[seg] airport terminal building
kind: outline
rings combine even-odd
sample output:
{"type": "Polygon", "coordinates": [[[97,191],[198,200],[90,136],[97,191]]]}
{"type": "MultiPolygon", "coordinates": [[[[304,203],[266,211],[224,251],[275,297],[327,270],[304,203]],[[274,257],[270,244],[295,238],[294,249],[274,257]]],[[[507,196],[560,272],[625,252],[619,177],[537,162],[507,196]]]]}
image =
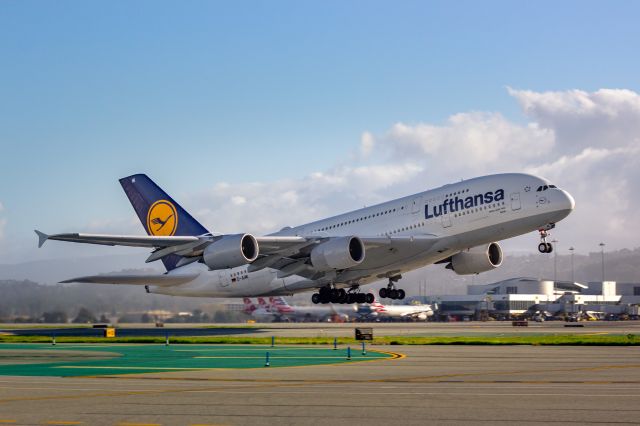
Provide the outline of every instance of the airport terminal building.
{"type": "Polygon", "coordinates": [[[640,300],[640,283],[618,283],[613,281],[593,282],[587,284],[565,281],[542,280],[523,277],[510,279],[487,285],[472,285],[468,286],[466,295],[430,296],[427,301],[437,305],[437,318],[443,320],[454,318],[483,319],[490,317],[498,319],[506,319],[525,315],[529,316],[540,315],[547,317],[565,317],[579,315],[601,319],[608,317],[637,317],[640,300]]]}

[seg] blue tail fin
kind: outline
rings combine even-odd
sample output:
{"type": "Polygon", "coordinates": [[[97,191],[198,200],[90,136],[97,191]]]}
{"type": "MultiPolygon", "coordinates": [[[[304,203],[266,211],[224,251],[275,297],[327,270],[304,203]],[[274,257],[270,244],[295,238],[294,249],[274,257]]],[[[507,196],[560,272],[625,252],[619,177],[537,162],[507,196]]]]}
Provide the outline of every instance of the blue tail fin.
{"type": "MultiPolygon", "coordinates": [[[[143,226],[149,235],[162,236],[196,236],[209,233],[206,229],[147,176],[143,174],[138,174],[119,179],[121,184],[143,226]]],[[[180,257],[176,255],[171,255],[162,259],[167,270],[174,269],[180,257]]]]}

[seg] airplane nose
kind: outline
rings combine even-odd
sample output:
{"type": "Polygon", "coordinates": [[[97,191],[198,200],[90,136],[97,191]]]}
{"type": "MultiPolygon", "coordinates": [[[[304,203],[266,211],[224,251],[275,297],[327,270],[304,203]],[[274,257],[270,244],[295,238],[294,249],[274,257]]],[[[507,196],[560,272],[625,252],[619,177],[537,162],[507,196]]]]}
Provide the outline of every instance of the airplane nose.
{"type": "Polygon", "coordinates": [[[574,210],[575,206],[575,201],[571,194],[564,190],[562,190],[563,199],[563,203],[566,207],[567,210],[574,210]]]}

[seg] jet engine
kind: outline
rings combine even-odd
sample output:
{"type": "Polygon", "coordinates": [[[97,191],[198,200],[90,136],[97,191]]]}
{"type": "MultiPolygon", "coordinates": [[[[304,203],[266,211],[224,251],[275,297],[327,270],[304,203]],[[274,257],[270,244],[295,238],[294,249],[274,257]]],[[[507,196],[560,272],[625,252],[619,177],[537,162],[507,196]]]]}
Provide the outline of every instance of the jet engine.
{"type": "Polygon", "coordinates": [[[451,262],[447,267],[459,275],[476,274],[494,269],[501,265],[503,259],[503,255],[500,245],[494,242],[486,245],[478,246],[468,249],[451,257],[451,262]]]}
{"type": "Polygon", "coordinates": [[[316,270],[324,271],[345,269],[359,264],[365,259],[365,248],[363,242],[357,237],[341,237],[337,238],[332,238],[325,242],[315,247],[310,254],[311,263],[316,270]]]}
{"type": "Polygon", "coordinates": [[[231,268],[241,266],[252,262],[257,259],[259,252],[259,248],[256,238],[249,234],[235,234],[233,235],[225,235],[220,238],[206,247],[203,253],[203,262],[212,270],[231,268]]]}

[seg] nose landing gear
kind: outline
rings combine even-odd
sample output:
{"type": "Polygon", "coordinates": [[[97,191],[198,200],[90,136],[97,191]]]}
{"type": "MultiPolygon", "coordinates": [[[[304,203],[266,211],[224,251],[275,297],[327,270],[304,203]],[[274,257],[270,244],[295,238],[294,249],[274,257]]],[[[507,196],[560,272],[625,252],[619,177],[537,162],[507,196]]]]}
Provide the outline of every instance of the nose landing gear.
{"type": "Polygon", "coordinates": [[[395,282],[399,281],[403,277],[400,275],[389,278],[389,282],[386,288],[381,288],[379,292],[379,297],[384,298],[398,299],[400,300],[404,299],[406,294],[404,290],[395,288],[395,282]]]}
{"type": "Polygon", "coordinates": [[[539,245],[538,244],[538,249],[540,253],[552,253],[553,249],[553,245],[547,242],[546,240],[549,235],[548,231],[554,228],[556,224],[550,224],[539,230],[541,241],[539,245]]]}

